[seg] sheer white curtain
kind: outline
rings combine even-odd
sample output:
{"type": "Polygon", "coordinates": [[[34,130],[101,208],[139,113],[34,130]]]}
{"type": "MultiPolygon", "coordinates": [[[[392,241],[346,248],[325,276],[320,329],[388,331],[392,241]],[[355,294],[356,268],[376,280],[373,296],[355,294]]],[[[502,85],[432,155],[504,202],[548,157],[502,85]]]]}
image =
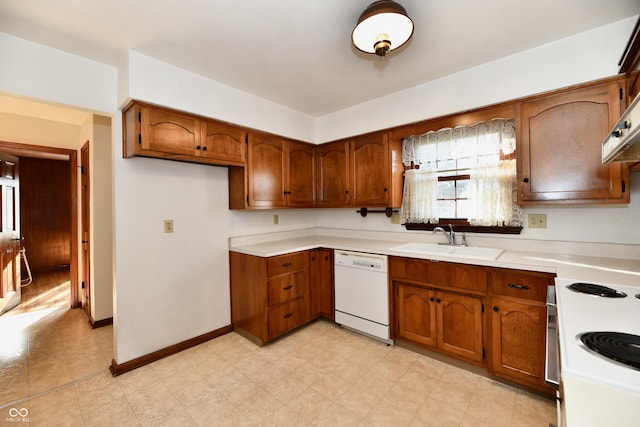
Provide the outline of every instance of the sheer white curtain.
{"type": "Polygon", "coordinates": [[[406,168],[401,218],[404,223],[435,223],[439,221],[437,198],[438,175],[470,175],[469,186],[469,212],[468,219],[470,224],[487,226],[504,225],[521,226],[522,214],[515,201],[515,189],[516,169],[515,160],[500,160],[515,152],[515,123],[513,119],[495,119],[473,125],[439,130],[408,138],[403,141],[403,163],[406,168]]]}

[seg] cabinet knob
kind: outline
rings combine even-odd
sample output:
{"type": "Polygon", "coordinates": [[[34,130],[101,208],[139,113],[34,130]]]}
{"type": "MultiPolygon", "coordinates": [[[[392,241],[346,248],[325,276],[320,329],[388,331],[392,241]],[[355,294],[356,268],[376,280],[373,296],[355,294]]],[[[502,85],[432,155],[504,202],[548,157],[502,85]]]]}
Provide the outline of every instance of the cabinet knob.
{"type": "Polygon", "coordinates": [[[207,147],[205,145],[203,148],[202,146],[202,151],[207,151],[207,147]]]}
{"type": "Polygon", "coordinates": [[[430,297],[429,300],[430,302],[434,302],[435,300],[435,298],[434,297],[430,297]]]}
{"type": "Polygon", "coordinates": [[[345,194],[348,194],[350,192],[347,190],[345,190],[345,194]]]}
{"type": "Polygon", "coordinates": [[[325,261],[328,261],[329,257],[327,256],[324,257],[325,261]]]}
{"type": "Polygon", "coordinates": [[[389,189],[385,187],[384,190],[384,192],[387,192],[388,190],[389,189]]]}
{"type": "Polygon", "coordinates": [[[500,309],[496,306],[493,306],[493,310],[494,312],[498,312],[499,310],[500,309]]]}
{"type": "Polygon", "coordinates": [[[524,183],[528,183],[529,182],[529,178],[525,177],[523,180],[524,183]]]}
{"type": "Polygon", "coordinates": [[[197,147],[196,145],[196,150],[201,150],[202,147],[199,145],[197,147]]]}
{"type": "Polygon", "coordinates": [[[311,257],[311,261],[315,261],[315,257],[311,257]]]}
{"type": "Polygon", "coordinates": [[[439,298],[437,298],[436,301],[437,303],[441,303],[441,299],[439,298]]]}

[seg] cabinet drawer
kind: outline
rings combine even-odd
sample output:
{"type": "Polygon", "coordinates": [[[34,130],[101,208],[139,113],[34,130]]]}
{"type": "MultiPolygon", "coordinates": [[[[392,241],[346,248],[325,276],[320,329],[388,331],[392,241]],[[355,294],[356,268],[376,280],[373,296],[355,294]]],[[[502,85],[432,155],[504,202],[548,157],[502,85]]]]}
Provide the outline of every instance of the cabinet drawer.
{"type": "Polygon", "coordinates": [[[268,258],[267,263],[267,273],[268,277],[271,277],[287,273],[306,269],[308,257],[308,252],[297,252],[297,253],[282,255],[268,258]]]}
{"type": "Polygon", "coordinates": [[[547,286],[554,283],[553,275],[548,273],[541,273],[516,270],[492,270],[490,274],[491,289],[494,294],[514,297],[544,302],[546,298],[547,286]]]}
{"type": "Polygon", "coordinates": [[[278,276],[268,280],[268,305],[271,306],[290,300],[305,294],[306,282],[305,271],[299,271],[294,273],[278,276]]]}
{"type": "Polygon", "coordinates": [[[308,305],[308,301],[305,297],[301,297],[290,302],[273,308],[269,308],[268,321],[269,336],[272,338],[297,326],[308,320],[308,313],[309,309],[308,305]]]}

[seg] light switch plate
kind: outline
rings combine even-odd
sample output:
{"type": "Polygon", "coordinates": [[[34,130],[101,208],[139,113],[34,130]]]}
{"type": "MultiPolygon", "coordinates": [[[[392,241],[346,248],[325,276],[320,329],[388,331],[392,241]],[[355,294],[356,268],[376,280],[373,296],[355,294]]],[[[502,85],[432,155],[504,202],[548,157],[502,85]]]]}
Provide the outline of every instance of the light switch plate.
{"type": "Polygon", "coordinates": [[[273,224],[279,224],[279,216],[276,214],[274,214],[273,217],[273,224]]]}
{"type": "Polygon", "coordinates": [[[546,229],[547,227],[547,223],[546,214],[528,214],[528,226],[529,228],[533,228],[546,229]]]}
{"type": "Polygon", "coordinates": [[[164,233],[173,233],[173,220],[171,219],[166,219],[168,220],[164,220],[164,233]]]}

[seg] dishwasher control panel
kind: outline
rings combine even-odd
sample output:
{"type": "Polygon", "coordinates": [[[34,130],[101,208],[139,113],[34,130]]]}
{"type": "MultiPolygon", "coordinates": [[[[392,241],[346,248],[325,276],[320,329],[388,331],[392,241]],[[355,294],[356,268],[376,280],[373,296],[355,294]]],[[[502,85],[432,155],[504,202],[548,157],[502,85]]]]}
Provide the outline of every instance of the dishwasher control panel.
{"type": "Polygon", "coordinates": [[[356,252],[342,251],[335,251],[335,264],[341,266],[357,268],[382,272],[387,272],[387,256],[383,255],[356,252]]]}

